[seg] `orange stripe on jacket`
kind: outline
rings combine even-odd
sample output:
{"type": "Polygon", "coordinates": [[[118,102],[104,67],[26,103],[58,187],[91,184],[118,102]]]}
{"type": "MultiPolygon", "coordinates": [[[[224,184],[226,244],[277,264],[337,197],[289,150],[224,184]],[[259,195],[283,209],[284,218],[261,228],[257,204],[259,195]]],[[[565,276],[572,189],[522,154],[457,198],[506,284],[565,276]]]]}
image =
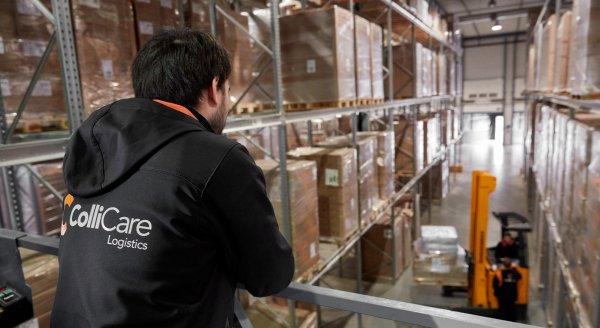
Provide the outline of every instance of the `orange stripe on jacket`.
{"type": "Polygon", "coordinates": [[[194,120],[198,120],[197,119],[188,109],[183,106],[176,104],[156,99],[154,99],[154,101],[168,107],[188,116],[194,119],[194,120]]]}

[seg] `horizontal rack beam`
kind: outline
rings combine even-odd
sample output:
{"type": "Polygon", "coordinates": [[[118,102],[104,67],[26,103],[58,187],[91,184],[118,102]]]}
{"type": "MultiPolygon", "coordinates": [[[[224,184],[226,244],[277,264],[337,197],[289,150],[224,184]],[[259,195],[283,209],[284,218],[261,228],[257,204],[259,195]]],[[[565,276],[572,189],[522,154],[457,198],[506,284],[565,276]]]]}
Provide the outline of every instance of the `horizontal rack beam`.
{"type": "Polygon", "coordinates": [[[596,110],[600,110],[600,100],[583,100],[571,99],[567,97],[559,96],[533,94],[531,95],[541,101],[549,102],[557,105],[576,109],[580,108],[585,109],[596,110]]]}
{"type": "Polygon", "coordinates": [[[448,147],[437,153],[434,160],[423,169],[391,197],[391,202],[380,212],[376,218],[367,225],[359,229],[358,233],[348,241],[331,256],[326,260],[321,270],[319,270],[307,284],[314,284],[326,274],[330,270],[334,267],[337,261],[344,256],[365,233],[372,228],[372,226],[382,221],[387,211],[389,211],[394,204],[410,191],[413,186],[434,166],[438,164],[442,158],[444,154],[448,152],[451,146],[453,146],[461,140],[462,134],[449,143],[448,147]]]}
{"type": "Polygon", "coordinates": [[[61,159],[64,157],[65,149],[69,139],[67,138],[62,138],[58,139],[55,139],[8,144],[0,145],[0,167],[12,166],[45,161],[61,159]]]}

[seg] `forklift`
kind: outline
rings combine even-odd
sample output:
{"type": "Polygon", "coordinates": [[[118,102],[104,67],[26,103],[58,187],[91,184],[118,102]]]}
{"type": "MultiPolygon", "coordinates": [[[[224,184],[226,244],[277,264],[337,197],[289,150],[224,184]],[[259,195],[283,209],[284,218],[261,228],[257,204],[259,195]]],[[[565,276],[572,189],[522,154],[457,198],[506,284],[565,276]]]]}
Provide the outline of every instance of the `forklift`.
{"type": "MultiPolygon", "coordinates": [[[[452,308],[456,311],[491,317],[495,317],[498,309],[498,301],[494,294],[493,282],[498,264],[495,257],[495,247],[487,248],[488,215],[489,211],[489,196],[496,188],[496,177],[485,171],[473,171],[470,223],[470,241],[466,259],[469,266],[468,271],[466,288],[461,286],[443,286],[443,296],[449,296],[458,291],[467,291],[468,307],[464,308],[452,308]]],[[[528,249],[526,234],[533,230],[527,218],[517,213],[511,212],[492,212],[493,216],[501,222],[501,237],[510,232],[513,236],[518,248],[518,257],[516,261],[516,270],[520,273],[521,277],[517,284],[518,296],[516,303],[517,313],[517,319],[521,321],[526,319],[528,302],[529,276],[528,249]]]]}

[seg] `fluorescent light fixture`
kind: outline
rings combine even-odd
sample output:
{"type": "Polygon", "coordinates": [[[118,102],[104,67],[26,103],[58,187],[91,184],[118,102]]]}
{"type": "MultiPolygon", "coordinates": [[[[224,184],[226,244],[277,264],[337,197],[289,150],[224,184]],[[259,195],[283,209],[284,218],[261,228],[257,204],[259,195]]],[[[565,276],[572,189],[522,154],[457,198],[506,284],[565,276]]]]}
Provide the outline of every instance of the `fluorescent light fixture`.
{"type": "Polygon", "coordinates": [[[503,26],[500,24],[498,20],[496,20],[494,24],[491,28],[492,31],[498,31],[502,30],[503,26]]]}

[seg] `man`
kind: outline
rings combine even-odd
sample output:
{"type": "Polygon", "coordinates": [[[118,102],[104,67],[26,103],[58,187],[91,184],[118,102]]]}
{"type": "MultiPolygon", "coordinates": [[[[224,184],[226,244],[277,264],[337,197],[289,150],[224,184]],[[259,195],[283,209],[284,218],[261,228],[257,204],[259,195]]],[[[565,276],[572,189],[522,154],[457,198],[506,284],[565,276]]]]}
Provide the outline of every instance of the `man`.
{"type": "Polygon", "coordinates": [[[499,263],[505,258],[516,259],[519,257],[519,252],[517,243],[514,240],[509,232],[507,232],[503,235],[503,239],[496,245],[495,252],[496,262],[499,263]]]}
{"type": "Polygon", "coordinates": [[[521,275],[516,268],[516,264],[510,262],[510,258],[506,257],[503,259],[503,263],[496,271],[496,275],[493,281],[494,294],[498,301],[499,318],[504,320],[513,321],[517,321],[517,314],[516,303],[518,296],[517,282],[521,279],[521,275]]]}
{"type": "Polygon", "coordinates": [[[278,230],[273,209],[266,195],[264,177],[245,148],[221,135],[225,124],[228,110],[230,63],[227,51],[208,34],[184,29],[156,34],[139,52],[132,66],[132,77],[136,98],[120,100],[95,111],[71,137],[64,160],[64,177],[70,194],[65,199],[62,234],[59,253],[60,269],[52,320],[52,327],[231,327],[234,322],[233,308],[235,288],[239,282],[254,296],[266,296],[280,291],[288,285],[294,273],[294,262],[290,247],[278,230]]]}

